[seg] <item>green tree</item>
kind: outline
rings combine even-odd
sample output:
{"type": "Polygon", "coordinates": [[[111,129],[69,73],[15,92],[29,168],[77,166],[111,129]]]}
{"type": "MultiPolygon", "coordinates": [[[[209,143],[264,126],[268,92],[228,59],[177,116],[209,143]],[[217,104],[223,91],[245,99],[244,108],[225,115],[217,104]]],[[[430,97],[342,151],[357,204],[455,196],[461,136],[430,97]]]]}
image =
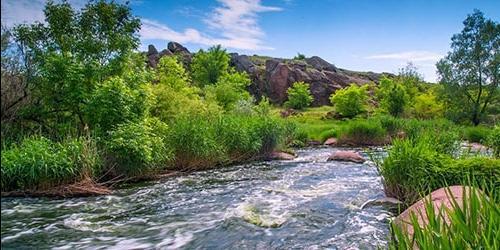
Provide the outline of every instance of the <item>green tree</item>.
{"type": "Polygon", "coordinates": [[[57,4],[51,1],[47,2],[45,9],[45,23],[37,23],[30,25],[19,25],[14,28],[14,36],[21,47],[27,62],[32,62],[36,69],[32,80],[28,81],[35,103],[30,116],[35,120],[44,120],[51,119],[56,123],[78,120],[81,125],[85,124],[83,109],[98,84],[110,77],[122,74],[126,64],[131,62],[130,57],[132,53],[138,46],[139,42],[138,31],[140,27],[140,20],[133,16],[129,7],[118,3],[100,0],[90,2],[79,12],[75,11],[67,1],[57,4]]]}
{"type": "Polygon", "coordinates": [[[195,54],[192,61],[191,68],[191,75],[196,85],[202,87],[206,85],[214,84],[218,81],[220,77],[227,73],[229,68],[229,62],[230,58],[225,49],[224,49],[219,45],[209,48],[207,52],[202,49],[195,54]]]}
{"type": "Polygon", "coordinates": [[[285,102],[285,106],[296,109],[302,109],[311,105],[313,98],[310,92],[310,85],[303,82],[295,82],[287,91],[288,96],[288,100],[285,102]]]}
{"type": "Polygon", "coordinates": [[[380,81],[379,87],[377,91],[377,98],[378,98],[382,108],[387,112],[393,116],[397,117],[402,115],[407,107],[409,102],[409,98],[406,92],[406,88],[401,82],[397,81],[384,77],[380,81]]]}
{"type": "Polygon", "coordinates": [[[348,87],[343,89],[339,89],[330,96],[330,102],[334,105],[335,111],[343,117],[352,118],[362,113],[366,112],[368,96],[367,91],[367,85],[361,87],[353,83],[348,87]]]}
{"type": "Polygon", "coordinates": [[[298,53],[297,54],[293,59],[296,60],[305,60],[306,58],[306,56],[304,54],[298,53]]]}
{"type": "Polygon", "coordinates": [[[499,94],[498,82],[499,80],[499,73],[500,55],[498,54],[500,45],[500,26],[498,22],[485,18],[482,12],[475,10],[470,16],[469,14],[463,23],[464,27],[461,33],[453,35],[451,46],[452,51],[444,58],[437,63],[438,73],[440,77],[440,82],[444,85],[446,93],[448,97],[448,104],[455,108],[468,113],[470,121],[475,125],[478,125],[483,117],[488,106],[499,94]]]}
{"type": "Polygon", "coordinates": [[[413,107],[414,113],[417,118],[422,119],[430,119],[437,118],[442,116],[443,110],[443,104],[439,101],[434,93],[430,92],[431,93],[424,93],[419,95],[415,97],[413,107]]]}

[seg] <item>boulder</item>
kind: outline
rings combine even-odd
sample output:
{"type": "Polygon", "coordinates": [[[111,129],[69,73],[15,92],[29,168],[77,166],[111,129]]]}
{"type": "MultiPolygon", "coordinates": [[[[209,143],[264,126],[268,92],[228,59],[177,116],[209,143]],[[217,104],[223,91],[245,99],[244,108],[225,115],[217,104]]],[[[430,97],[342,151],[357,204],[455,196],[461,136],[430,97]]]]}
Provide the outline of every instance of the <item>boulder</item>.
{"type": "Polygon", "coordinates": [[[333,65],[329,63],[323,59],[317,56],[312,56],[314,57],[306,58],[305,60],[307,63],[313,67],[318,70],[324,70],[328,71],[337,72],[337,68],[333,65]]]}
{"type": "MultiPolygon", "coordinates": [[[[417,202],[411,206],[398,216],[396,218],[394,221],[397,225],[401,226],[404,231],[410,235],[413,235],[414,231],[413,227],[411,223],[411,216],[413,213],[417,217],[419,225],[423,227],[428,224],[429,220],[426,214],[426,202],[430,199],[433,205],[436,216],[437,214],[438,216],[443,206],[452,209],[453,207],[453,199],[457,202],[460,207],[463,203],[464,195],[470,195],[470,193],[473,189],[478,195],[482,194],[478,191],[471,187],[459,186],[451,186],[446,188],[441,188],[432,192],[432,193],[417,202]]],[[[441,214],[446,222],[449,223],[449,219],[446,212],[443,214],[441,214]]]]}
{"type": "Polygon", "coordinates": [[[364,209],[376,206],[381,206],[386,208],[390,211],[396,213],[397,213],[400,208],[403,204],[402,202],[394,198],[389,197],[385,197],[383,198],[367,200],[361,207],[361,209],[364,209]]]}
{"type": "Polygon", "coordinates": [[[315,140],[309,140],[307,143],[308,146],[319,146],[323,144],[319,141],[315,140]]]}
{"type": "Polygon", "coordinates": [[[293,155],[293,154],[280,151],[275,151],[271,152],[268,158],[271,160],[291,160],[295,159],[295,155],[293,155]]]}
{"type": "Polygon", "coordinates": [[[334,146],[338,144],[338,142],[336,138],[329,138],[322,144],[329,146],[334,146]]]}
{"type": "Polygon", "coordinates": [[[190,54],[189,50],[180,44],[176,42],[169,42],[167,46],[168,50],[175,54],[176,53],[185,53],[190,54]]]}
{"type": "Polygon", "coordinates": [[[335,151],[328,159],[328,161],[345,161],[359,163],[363,163],[365,160],[358,152],[352,151],[335,151]]]}

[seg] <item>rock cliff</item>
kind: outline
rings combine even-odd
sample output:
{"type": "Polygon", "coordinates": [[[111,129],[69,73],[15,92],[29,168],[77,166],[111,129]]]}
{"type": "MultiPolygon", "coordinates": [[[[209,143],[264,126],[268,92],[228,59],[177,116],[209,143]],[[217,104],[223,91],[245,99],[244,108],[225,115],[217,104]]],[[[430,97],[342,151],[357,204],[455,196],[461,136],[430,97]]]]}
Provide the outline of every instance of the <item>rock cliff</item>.
{"type": "MultiPolygon", "coordinates": [[[[343,88],[352,83],[361,84],[373,82],[377,83],[383,74],[368,72],[363,72],[351,71],[339,68],[317,56],[310,57],[303,60],[285,59],[261,56],[253,55],[255,56],[240,55],[236,53],[231,53],[230,65],[238,71],[246,71],[252,80],[249,90],[258,100],[263,96],[267,96],[274,103],[281,104],[286,101],[287,97],[286,91],[294,82],[301,81],[309,83],[311,92],[314,97],[313,105],[317,106],[329,104],[329,96],[338,89],[343,88]]],[[[146,53],[148,67],[155,67],[162,56],[179,55],[184,65],[188,66],[193,55],[184,47],[180,43],[170,42],[166,48],[159,53],[153,45],[149,45],[148,50],[146,53]]],[[[382,73],[391,76],[393,74],[386,73],[382,73]]]]}

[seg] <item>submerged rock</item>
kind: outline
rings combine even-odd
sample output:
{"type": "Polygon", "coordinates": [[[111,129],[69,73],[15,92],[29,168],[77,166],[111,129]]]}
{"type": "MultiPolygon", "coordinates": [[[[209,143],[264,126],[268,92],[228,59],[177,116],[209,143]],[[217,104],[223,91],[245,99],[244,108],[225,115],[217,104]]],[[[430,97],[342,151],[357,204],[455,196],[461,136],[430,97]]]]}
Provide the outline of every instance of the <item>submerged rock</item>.
{"type": "Polygon", "coordinates": [[[335,151],[328,159],[328,161],[346,161],[358,163],[362,163],[366,161],[365,160],[358,152],[352,151],[335,151]]]}
{"type": "Polygon", "coordinates": [[[399,208],[404,204],[402,202],[394,198],[390,197],[383,197],[385,198],[373,199],[366,201],[362,206],[361,204],[361,209],[370,208],[370,207],[379,206],[385,207],[389,209],[390,211],[394,212],[398,212],[399,208]]]}
{"type": "Polygon", "coordinates": [[[328,138],[324,143],[324,145],[330,146],[334,146],[338,144],[338,142],[336,138],[328,138]]]}
{"type": "Polygon", "coordinates": [[[271,160],[291,160],[295,159],[296,156],[290,153],[288,153],[280,151],[272,151],[268,158],[271,160]]]}

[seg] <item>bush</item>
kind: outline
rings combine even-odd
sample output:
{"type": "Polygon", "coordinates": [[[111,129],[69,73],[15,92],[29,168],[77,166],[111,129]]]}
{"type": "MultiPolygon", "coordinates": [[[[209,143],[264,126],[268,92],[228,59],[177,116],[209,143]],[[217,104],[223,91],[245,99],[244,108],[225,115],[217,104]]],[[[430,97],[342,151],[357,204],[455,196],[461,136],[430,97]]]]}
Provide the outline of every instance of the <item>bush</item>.
{"type": "Polygon", "coordinates": [[[219,78],[227,73],[229,68],[229,64],[230,58],[224,49],[219,45],[209,48],[207,52],[201,50],[195,54],[192,60],[191,67],[191,75],[195,84],[201,87],[208,85],[214,84],[219,81],[219,78]]]}
{"type": "Polygon", "coordinates": [[[307,84],[303,82],[295,82],[287,91],[288,96],[288,100],[285,102],[285,106],[295,109],[302,109],[307,107],[312,103],[313,99],[310,92],[310,86],[307,84]]]}
{"type": "Polygon", "coordinates": [[[224,148],[224,152],[227,152],[229,156],[239,158],[247,158],[259,152],[262,145],[262,142],[255,128],[257,122],[260,122],[253,117],[243,116],[226,115],[220,117],[217,122],[215,130],[217,142],[221,144],[224,148]]]}
{"type": "Polygon", "coordinates": [[[95,91],[86,107],[86,111],[91,125],[102,132],[106,132],[111,130],[117,125],[128,122],[140,120],[148,113],[151,105],[152,97],[149,86],[142,84],[134,88],[129,87],[127,83],[122,78],[116,77],[106,81],[95,91]]]}
{"type": "Polygon", "coordinates": [[[139,122],[132,122],[119,125],[116,129],[110,132],[108,137],[104,143],[106,148],[109,160],[108,165],[115,168],[114,174],[117,175],[133,176],[154,173],[165,168],[168,161],[172,158],[170,149],[169,149],[165,139],[168,132],[168,128],[166,124],[155,118],[149,118],[139,122]]]}
{"type": "Polygon", "coordinates": [[[379,89],[377,93],[377,96],[380,102],[383,109],[393,116],[397,117],[401,116],[404,112],[408,104],[409,98],[403,85],[393,81],[393,80],[386,78],[382,78],[380,82],[379,89]]]}
{"type": "Polygon", "coordinates": [[[494,156],[498,158],[500,158],[500,126],[496,126],[490,134],[487,140],[487,145],[493,149],[494,156]]]}
{"type": "Polygon", "coordinates": [[[1,175],[2,191],[8,191],[18,189],[44,189],[64,184],[73,183],[85,177],[89,177],[96,173],[100,170],[101,162],[98,151],[94,143],[89,139],[79,138],[71,139],[61,142],[54,142],[44,137],[34,137],[24,139],[20,145],[2,150],[1,165],[1,175]]]}
{"type": "Polygon", "coordinates": [[[368,98],[367,91],[367,87],[365,86],[360,87],[355,84],[351,84],[349,87],[342,89],[337,90],[330,98],[330,102],[334,105],[335,111],[343,117],[352,118],[362,113],[366,112],[367,102],[368,98]]]}
{"type": "Polygon", "coordinates": [[[399,119],[392,116],[384,115],[383,115],[373,118],[379,121],[381,126],[390,134],[394,134],[396,133],[403,128],[404,124],[404,120],[399,119]]]}
{"type": "Polygon", "coordinates": [[[378,121],[374,120],[351,120],[341,129],[339,141],[341,144],[360,145],[378,145],[387,143],[387,133],[385,129],[381,125],[378,121]]]}
{"type": "Polygon", "coordinates": [[[216,84],[212,85],[207,85],[205,88],[205,95],[207,100],[216,102],[219,105],[225,110],[230,110],[234,109],[236,103],[241,100],[248,100],[252,97],[250,95],[246,90],[246,88],[251,82],[246,72],[240,73],[237,72],[233,73],[222,75],[219,79],[216,84]]]}
{"type": "Polygon", "coordinates": [[[484,127],[478,126],[476,127],[468,127],[464,129],[463,134],[463,139],[464,139],[470,142],[483,143],[485,143],[489,136],[491,132],[491,129],[484,127]]]}
{"type": "Polygon", "coordinates": [[[339,131],[336,129],[329,129],[324,131],[320,134],[320,138],[322,142],[326,141],[329,138],[337,138],[339,135],[339,131]]]}
{"type": "Polygon", "coordinates": [[[439,188],[451,185],[467,184],[471,180],[475,179],[478,186],[482,183],[497,183],[494,185],[500,185],[498,181],[500,178],[499,160],[485,157],[479,157],[459,159],[455,159],[451,155],[442,153],[440,147],[439,142],[432,137],[424,137],[418,140],[408,139],[394,141],[388,152],[388,155],[380,165],[381,176],[383,176],[385,189],[388,196],[394,197],[408,204],[412,204],[421,197],[439,188]]]}
{"type": "Polygon", "coordinates": [[[438,101],[436,96],[432,93],[425,93],[415,97],[413,107],[414,114],[416,118],[423,119],[433,119],[438,118],[443,116],[444,108],[443,104],[438,101]]]}

